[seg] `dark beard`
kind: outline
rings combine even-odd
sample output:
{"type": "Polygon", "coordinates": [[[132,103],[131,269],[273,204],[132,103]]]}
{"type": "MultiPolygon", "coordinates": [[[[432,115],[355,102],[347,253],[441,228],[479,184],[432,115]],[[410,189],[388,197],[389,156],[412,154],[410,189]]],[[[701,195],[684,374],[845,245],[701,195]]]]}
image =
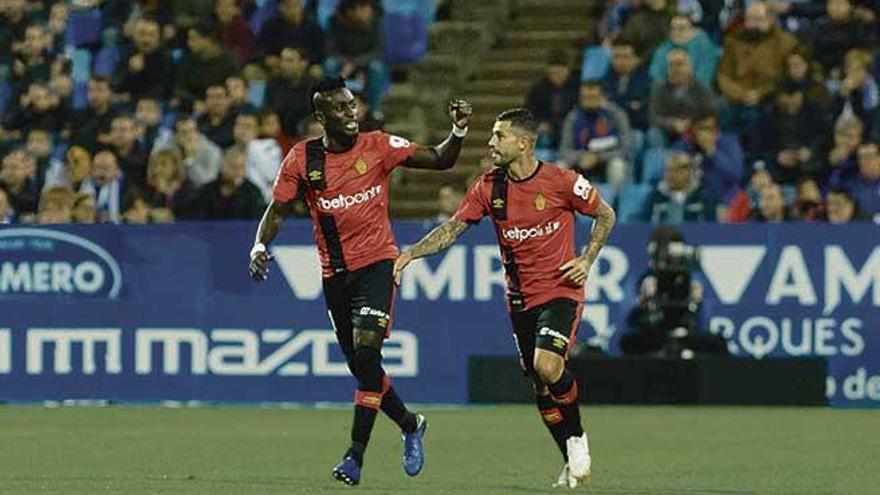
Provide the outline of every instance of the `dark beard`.
{"type": "Polygon", "coordinates": [[[742,36],[747,42],[756,43],[761,41],[767,37],[768,33],[765,33],[759,30],[753,29],[744,28],[742,32],[742,36]]]}

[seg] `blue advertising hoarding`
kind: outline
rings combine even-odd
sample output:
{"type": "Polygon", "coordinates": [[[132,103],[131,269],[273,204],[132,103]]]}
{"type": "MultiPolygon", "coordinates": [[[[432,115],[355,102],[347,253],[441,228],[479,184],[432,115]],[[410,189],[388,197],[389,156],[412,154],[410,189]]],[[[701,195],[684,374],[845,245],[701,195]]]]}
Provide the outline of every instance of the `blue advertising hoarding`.
{"type": "MultiPolygon", "coordinates": [[[[79,226],[44,228],[11,226],[0,229],[0,400],[78,399],[248,401],[349,401],[354,385],[336,345],[321,294],[320,274],[309,221],[288,221],[272,248],[276,258],[267,283],[252,283],[246,275],[247,257],[255,227],[254,223],[189,223],[160,226],[79,226]]],[[[745,357],[824,356],[829,360],[828,399],[835,406],[878,406],[880,400],[880,231],[875,226],[691,224],[683,228],[688,242],[701,246],[707,331],[725,335],[734,354],[745,357]]],[[[406,272],[397,297],[393,334],[384,351],[386,366],[406,401],[464,403],[467,395],[467,359],[473,355],[514,355],[503,294],[503,274],[493,230],[485,222],[465,233],[458,244],[431,259],[415,261],[406,272]]],[[[645,248],[649,225],[623,225],[617,227],[590,278],[579,337],[616,354],[619,337],[627,331],[624,318],[635,302],[636,281],[648,262],[645,248]]],[[[432,227],[418,222],[398,222],[394,228],[401,244],[414,243],[432,227]]],[[[588,225],[578,230],[579,243],[587,239],[588,225]]]]}

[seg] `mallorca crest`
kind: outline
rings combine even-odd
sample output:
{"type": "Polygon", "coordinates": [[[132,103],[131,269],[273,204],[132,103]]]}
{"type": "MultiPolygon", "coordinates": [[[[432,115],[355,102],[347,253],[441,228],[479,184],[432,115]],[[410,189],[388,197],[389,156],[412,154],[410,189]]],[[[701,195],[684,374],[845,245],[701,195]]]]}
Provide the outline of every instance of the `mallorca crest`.
{"type": "Polygon", "coordinates": [[[358,158],[357,162],[355,163],[354,168],[358,173],[358,174],[363,175],[368,171],[369,167],[367,163],[361,158],[358,158]]]}
{"type": "Polygon", "coordinates": [[[541,211],[545,210],[547,205],[547,201],[545,197],[540,193],[539,192],[535,198],[534,203],[534,204],[537,211],[541,211]]]}

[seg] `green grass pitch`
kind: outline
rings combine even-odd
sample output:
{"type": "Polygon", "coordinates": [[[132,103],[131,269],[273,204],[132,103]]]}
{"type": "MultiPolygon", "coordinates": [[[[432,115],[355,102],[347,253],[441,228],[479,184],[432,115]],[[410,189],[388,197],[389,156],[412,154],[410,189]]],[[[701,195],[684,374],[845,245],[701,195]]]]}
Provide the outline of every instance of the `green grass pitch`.
{"type": "MultiPolygon", "coordinates": [[[[494,406],[457,409],[427,408],[426,466],[418,478],[407,478],[400,467],[400,441],[396,429],[382,416],[377,421],[359,488],[339,486],[329,473],[346,447],[351,415],[347,409],[300,409],[217,407],[175,409],[152,407],[56,408],[1,406],[0,411],[0,494],[301,494],[354,492],[374,494],[520,494],[568,491],[550,488],[561,466],[561,459],[533,408],[526,406],[494,406]]],[[[784,494],[880,494],[880,411],[787,408],[583,407],[593,458],[593,483],[575,491],[596,494],[681,494],[685,495],[784,494]]]]}

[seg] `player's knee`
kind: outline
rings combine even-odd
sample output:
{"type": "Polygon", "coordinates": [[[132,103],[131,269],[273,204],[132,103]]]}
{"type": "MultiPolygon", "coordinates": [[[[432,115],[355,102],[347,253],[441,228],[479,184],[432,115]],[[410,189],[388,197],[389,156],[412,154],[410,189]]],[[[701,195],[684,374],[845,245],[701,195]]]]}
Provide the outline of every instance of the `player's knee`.
{"type": "Polygon", "coordinates": [[[355,349],[362,347],[368,347],[376,349],[380,349],[383,341],[383,334],[377,331],[366,330],[358,328],[355,328],[354,333],[354,345],[355,349]]]}
{"type": "Polygon", "coordinates": [[[553,383],[559,379],[564,367],[564,360],[556,356],[535,355],[534,368],[538,378],[545,384],[553,383]],[[558,359],[553,359],[554,356],[558,359]]]}
{"type": "Polygon", "coordinates": [[[549,395],[549,390],[547,386],[542,379],[538,377],[534,377],[533,382],[533,387],[537,395],[549,395]]]}

